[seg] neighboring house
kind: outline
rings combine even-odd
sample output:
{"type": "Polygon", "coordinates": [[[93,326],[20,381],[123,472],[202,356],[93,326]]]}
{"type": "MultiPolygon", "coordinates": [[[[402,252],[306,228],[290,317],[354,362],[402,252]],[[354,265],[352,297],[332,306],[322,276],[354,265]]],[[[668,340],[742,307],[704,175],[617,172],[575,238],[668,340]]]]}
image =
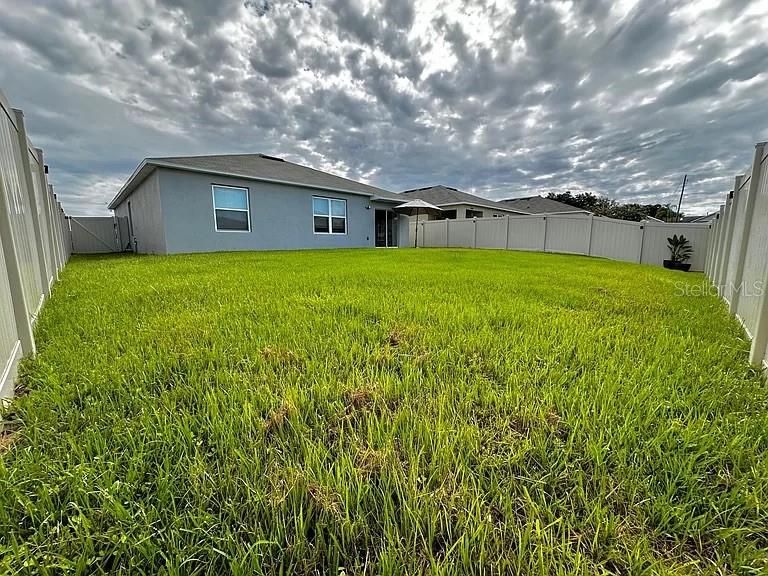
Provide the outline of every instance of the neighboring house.
{"type": "Polygon", "coordinates": [[[576,207],[554,200],[540,196],[529,196],[531,197],[512,198],[499,201],[499,203],[510,208],[517,209],[529,214],[563,214],[570,213],[591,214],[588,210],[576,207]]]}
{"type": "Polygon", "coordinates": [[[693,216],[684,216],[681,221],[684,223],[706,223],[713,222],[717,219],[719,212],[714,212],[705,215],[693,216]]]}
{"type": "Polygon", "coordinates": [[[408,218],[396,215],[392,208],[405,201],[402,196],[368,185],[263,154],[147,158],[140,164],[109,205],[128,232],[135,252],[162,254],[241,250],[329,248],[391,246],[408,243],[408,218]]]}
{"type": "Polygon", "coordinates": [[[503,217],[509,215],[530,214],[526,211],[509,206],[446,186],[439,185],[403,191],[400,195],[406,197],[406,201],[418,198],[441,208],[444,212],[439,216],[433,216],[428,219],[451,219],[503,217]]]}

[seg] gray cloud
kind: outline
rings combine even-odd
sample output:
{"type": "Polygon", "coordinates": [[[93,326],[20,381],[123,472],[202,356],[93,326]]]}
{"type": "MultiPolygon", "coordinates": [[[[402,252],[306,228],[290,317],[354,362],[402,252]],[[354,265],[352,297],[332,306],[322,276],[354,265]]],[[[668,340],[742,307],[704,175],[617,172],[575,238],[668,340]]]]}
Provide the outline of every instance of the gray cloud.
{"type": "Polygon", "coordinates": [[[734,174],[747,169],[753,144],[768,137],[762,104],[768,96],[768,7],[759,1],[733,0],[702,4],[661,0],[641,1],[631,7],[607,0],[586,0],[569,4],[534,1],[384,0],[364,6],[353,0],[41,0],[31,8],[0,0],[0,49],[4,55],[0,84],[15,106],[24,108],[34,143],[44,148],[52,177],[66,209],[73,213],[100,213],[124,180],[144,156],[261,151],[361,179],[395,190],[443,182],[494,198],[567,190],[592,191],[619,199],[674,203],[682,173],[689,173],[689,208],[700,213],[715,206],[731,185],[734,174]]]}

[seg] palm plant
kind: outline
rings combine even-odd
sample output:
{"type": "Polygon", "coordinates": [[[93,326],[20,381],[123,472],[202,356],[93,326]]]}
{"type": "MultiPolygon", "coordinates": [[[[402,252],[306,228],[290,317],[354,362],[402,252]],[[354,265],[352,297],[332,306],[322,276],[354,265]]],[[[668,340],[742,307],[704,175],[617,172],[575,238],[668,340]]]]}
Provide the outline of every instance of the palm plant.
{"type": "Polygon", "coordinates": [[[693,251],[692,247],[688,239],[683,235],[678,236],[676,234],[671,237],[668,237],[668,244],[671,254],[671,260],[674,262],[685,262],[691,258],[693,251]]]}

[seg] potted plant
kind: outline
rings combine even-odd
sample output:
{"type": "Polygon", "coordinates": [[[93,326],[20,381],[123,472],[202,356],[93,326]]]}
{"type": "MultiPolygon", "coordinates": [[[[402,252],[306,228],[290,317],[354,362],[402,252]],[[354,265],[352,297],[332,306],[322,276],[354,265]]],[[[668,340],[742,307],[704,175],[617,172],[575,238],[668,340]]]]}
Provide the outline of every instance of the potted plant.
{"type": "Polygon", "coordinates": [[[692,247],[688,239],[682,234],[679,236],[675,234],[670,238],[667,239],[671,255],[670,259],[662,261],[665,268],[684,271],[689,271],[691,264],[687,262],[691,257],[693,253],[692,247]]]}

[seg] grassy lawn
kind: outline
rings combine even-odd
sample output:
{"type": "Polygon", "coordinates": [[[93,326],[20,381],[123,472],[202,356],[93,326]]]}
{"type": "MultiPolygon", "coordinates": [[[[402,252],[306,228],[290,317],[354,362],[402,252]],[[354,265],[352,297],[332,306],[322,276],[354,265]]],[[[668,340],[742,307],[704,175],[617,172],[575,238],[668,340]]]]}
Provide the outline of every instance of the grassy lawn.
{"type": "Polygon", "coordinates": [[[426,249],[223,254],[168,257],[73,258],[36,326],[40,355],[23,365],[23,394],[5,416],[20,421],[17,433],[3,436],[0,460],[0,572],[174,574],[602,574],[756,574],[768,571],[768,405],[765,386],[746,362],[748,342],[719,299],[701,293],[703,276],[582,257],[528,253],[426,249]]]}

